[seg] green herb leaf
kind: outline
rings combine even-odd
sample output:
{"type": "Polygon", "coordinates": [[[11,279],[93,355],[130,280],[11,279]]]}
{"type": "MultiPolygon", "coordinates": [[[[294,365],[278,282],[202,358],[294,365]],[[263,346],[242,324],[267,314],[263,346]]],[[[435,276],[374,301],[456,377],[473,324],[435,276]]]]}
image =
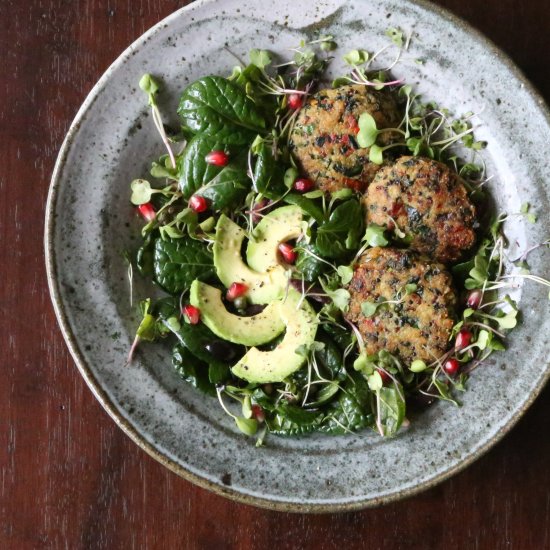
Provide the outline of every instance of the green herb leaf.
{"type": "Polygon", "coordinates": [[[191,132],[214,137],[220,141],[230,144],[243,145],[252,141],[257,134],[263,132],[266,126],[265,120],[254,103],[239,86],[224,78],[216,76],[207,76],[196,81],[185,89],[181,97],[178,113],[182,119],[183,126],[191,132]]]}
{"type": "Polygon", "coordinates": [[[368,224],[365,235],[362,240],[366,242],[369,246],[374,247],[384,247],[389,244],[389,240],[386,238],[385,233],[386,228],[382,226],[375,224],[368,224]]]}
{"type": "Polygon", "coordinates": [[[377,128],[376,122],[372,115],[368,113],[364,113],[360,115],[358,120],[359,132],[357,135],[357,142],[361,148],[366,148],[371,147],[376,141],[379,132],[377,128]]]}
{"type": "Polygon", "coordinates": [[[239,417],[235,417],[235,422],[240,431],[245,434],[250,436],[256,434],[258,427],[258,423],[256,419],[239,417]]]}
{"type": "Polygon", "coordinates": [[[419,372],[423,372],[427,367],[426,363],[424,361],[417,359],[412,362],[409,368],[412,372],[418,373],[419,372]]]}
{"type": "Polygon", "coordinates": [[[261,69],[264,69],[272,63],[272,56],[269,51],[266,50],[252,49],[249,54],[250,62],[254,65],[261,69]]]}
{"type": "Polygon", "coordinates": [[[383,164],[383,148],[382,148],[375,144],[374,144],[370,147],[369,154],[369,160],[375,164],[379,165],[383,164]]]}
{"type": "Polygon", "coordinates": [[[151,187],[148,181],[143,179],[136,179],[131,182],[131,188],[132,192],[131,199],[132,204],[139,205],[148,203],[151,199],[151,197],[155,191],[151,189],[151,187]]]}
{"type": "Polygon", "coordinates": [[[361,303],[361,310],[364,316],[368,318],[373,316],[376,312],[378,308],[378,304],[371,302],[366,301],[361,303]]]}
{"type": "Polygon", "coordinates": [[[353,66],[354,65],[360,65],[368,61],[370,57],[368,51],[363,50],[354,49],[356,50],[352,50],[343,56],[344,61],[348,64],[353,66]]]}
{"type": "Polygon", "coordinates": [[[330,258],[341,258],[349,255],[348,250],[357,246],[361,234],[364,226],[363,221],[363,217],[360,204],[356,199],[350,199],[336,207],[330,216],[328,221],[322,224],[318,228],[315,243],[322,256],[330,258]]]}
{"type": "Polygon", "coordinates": [[[215,274],[212,254],[202,242],[189,239],[167,240],[157,239],[154,246],[153,263],[155,281],[170,294],[178,295],[189,288],[195,279],[207,280],[215,274]]]}
{"type": "Polygon", "coordinates": [[[340,277],[341,281],[341,283],[344,285],[348,284],[352,279],[353,277],[353,269],[351,266],[347,265],[342,265],[337,267],[337,272],[340,277]]]}

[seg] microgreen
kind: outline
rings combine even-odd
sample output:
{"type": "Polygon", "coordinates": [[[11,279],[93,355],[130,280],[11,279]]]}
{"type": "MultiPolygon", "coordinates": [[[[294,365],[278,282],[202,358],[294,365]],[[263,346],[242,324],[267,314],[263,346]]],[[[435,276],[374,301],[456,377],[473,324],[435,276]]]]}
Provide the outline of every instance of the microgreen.
{"type": "Polygon", "coordinates": [[[154,123],[168,152],[173,169],[176,169],[176,161],[166,133],[160,112],[156,102],[156,96],[161,89],[161,83],[151,75],[146,73],[141,78],[139,82],[139,86],[148,96],[149,105],[151,106],[152,116],[154,123]]]}

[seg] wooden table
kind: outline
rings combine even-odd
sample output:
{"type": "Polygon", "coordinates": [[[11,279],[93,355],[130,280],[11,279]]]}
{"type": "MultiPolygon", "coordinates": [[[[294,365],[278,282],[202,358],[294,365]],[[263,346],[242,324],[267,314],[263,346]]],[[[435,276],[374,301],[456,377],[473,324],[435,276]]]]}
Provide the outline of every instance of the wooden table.
{"type": "MultiPolygon", "coordinates": [[[[0,242],[2,246],[0,301],[0,342],[2,374],[0,385],[0,548],[354,548],[550,548],[550,387],[545,391],[515,429],[503,442],[463,473],[429,491],[399,503],[357,513],[312,516],[275,513],[240,505],[209,493],[182,480],[151,459],[121,432],[92,396],[71,360],[56,322],[47,289],[42,244],[44,209],[50,176],[60,144],[77,109],[96,80],[125,47],[153,24],[187,2],[174,0],[1,0],[0,5],[0,194],[0,242]]],[[[508,52],[550,101],[550,3],[546,0],[439,0],[442,4],[475,25],[508,52]]]]}

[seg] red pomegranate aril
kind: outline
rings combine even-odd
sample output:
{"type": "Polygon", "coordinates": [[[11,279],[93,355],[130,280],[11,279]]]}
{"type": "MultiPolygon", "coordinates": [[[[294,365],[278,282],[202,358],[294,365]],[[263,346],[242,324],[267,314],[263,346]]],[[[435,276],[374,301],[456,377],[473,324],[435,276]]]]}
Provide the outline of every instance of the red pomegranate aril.
{"type": "Polygon", "coordinates": [[[459,361],[455,358],[450,358],[444,363],[443,368],[446,373],[450,375],[455,375],[458,371],[460,367],[460,365],[459,361]]]}
{"type": "Polygon", "coordinates": [[[303,103],[303,98],[301,94],[299,94],[293,93],[288,96],[288,105],[290,109],[295,110],[296,110],[302,107],[303,103]]]}
{"type": "Polygon", "coordinates": [[[282,243],[278,245],[278,249],[284,261],[288,264],[295,264],[297,257],[297,253],[294,249],[292,245],[288,243],[282,243]]]}
{"type": "Polygon", "coordinates": [[[208,204],[207,200],[203,197],[199,195],[192,195],[189,201],[189,207],[194,211],[198,213],[202,213],[208,209],[208,204]]]}
{"type": "Polygon", "coordinates": [[[305,193],[310,191],[313,189],[314,185],[313,181],[307,178],[297,178],[294,183],[293,186],[295,190],[301,193],[305,193]]]}
{"type": "Polygon", "coordinates": [[[233,301],[237,298],[242,297],[248,290],[248,286],[245,284],[236,282],[231,284],[231,285],[227,291],[226,296],[227,301],[233,301]]]}
{"type": "Polygon", "coordinates": [[[379,374],[382,380],[383,384],[390,382],[391,378],[387,372],[385,370],[381,369],[377,369],[377,371],[379,374]]]}
{"type": "Polygon", "coordinates": [[[476,309],[480,306],[482,298],[482,294],[481,290],[475,290],[470,292],[467,298],[466,303],[468,307],[472,309],[476,309]]]}
{"type": "Polygon", "coordinates": [[[256,419],[260,423],[264,422],[265,418],[265,414],[263,409],[260,405],[256,404],[251,405],[252,413],[252,417],[256,419]]]}
{"type": "Polygon", "coordinates": [[[144,219],[148,222],[152,221],[156,217],[156,213],[154,209],[154,208],[150,202],[146,203],[138,206],[138,210],[144,219]]]}
{"type": "Polygon", "coordinates": [[[455,341],[455,350],[462,350],[469,346],[472,338],[472,333],[467,329],[462,329],[457,335],[455,341]]]}
{"type": "Polygon", "coordinates": [[[221,150],[214,150],[209,153],[205,156],[205,161],[209,164],[222,167],[227,165],[229,161],[229,155],[225,152],[221,150]]]}
{"type": "Polygon", "coordinates": [[[187,304],[182,309],[183,313],[188,320],[190,324],[194,325],[199,323],[200,319],[200,310],[194,306],[187,304]]]}

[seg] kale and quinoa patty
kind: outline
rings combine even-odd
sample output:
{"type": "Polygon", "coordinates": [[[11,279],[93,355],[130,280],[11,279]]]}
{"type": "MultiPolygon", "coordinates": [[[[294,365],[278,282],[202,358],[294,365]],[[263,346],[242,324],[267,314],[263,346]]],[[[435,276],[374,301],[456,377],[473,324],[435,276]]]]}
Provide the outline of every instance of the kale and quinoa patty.
{"type": "Polygon", "coordinates": [[[363,200],[366,211],[367,223],[373,223],[393,229],[397,223],[398,228],[413,238],[409,248],[425,254],[434,259],[445,263],[457,261],[474,243],[476,238],[474,230],[477,226],[475,207],[468,198],[467,190],[457,174],[444,164],[427,158],[405,156],[400,158],[393,164],[383,167],[377,174],[368,188],[363,200]]]}
{"type": "Polygon", "coordinates": [[[356,325],[364,340],[367,354],[374,354],[382,350],[395,354],[408,365],[417,358],[430,363],[444,354],[449,346],[449,340],[454,322],[455,308],[457,300],[451,277],[444,265],[432,261],[410,250],[377,247],[368,250],[360,259],[348,288],[351,296],[349,310],[344,317],[356,325]],[[374,314],[368,317],[363,314],[361,305],[365,302],[378,303],[387,301],[394,303],[380,304],[374,314]]]}
{"type": "MultiPolygon", "coordinates": [[[[331,89],[322,90],[313,95],[301,110],[292,131],[290,138],[290,149],[303,174],[312,179],[321,190],[332,192],[348,187],[358,191],[363,191],[381,166],[369,162],[369,148],[360,148],[355,137],[359,131],[358,120],[361,114],[370,113],[375,120],[379,129],[396,127],[401,119],[396,102],[392,94],[386,89],[378,91],[364,85],[349,85],[331,89]]],[[[384,145],[398,139],[399,135],[394,132],[387,132],[379,134],[378,143],[384,145]]]]}

